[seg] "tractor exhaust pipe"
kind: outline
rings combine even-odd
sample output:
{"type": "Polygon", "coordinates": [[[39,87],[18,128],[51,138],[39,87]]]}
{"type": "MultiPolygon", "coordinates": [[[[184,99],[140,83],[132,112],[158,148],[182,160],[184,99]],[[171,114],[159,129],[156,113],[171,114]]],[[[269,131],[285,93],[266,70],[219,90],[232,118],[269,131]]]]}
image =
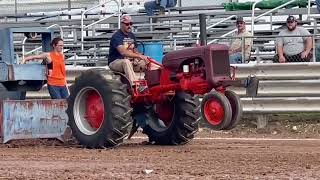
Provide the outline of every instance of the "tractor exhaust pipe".
{"type": "Polygon", "coordinates": [[[200,30],[200,45],[203,46],[207,45],[207,39],[206,24],[206,15],[204,14],[199,14],[199,18],[200,30]]]}

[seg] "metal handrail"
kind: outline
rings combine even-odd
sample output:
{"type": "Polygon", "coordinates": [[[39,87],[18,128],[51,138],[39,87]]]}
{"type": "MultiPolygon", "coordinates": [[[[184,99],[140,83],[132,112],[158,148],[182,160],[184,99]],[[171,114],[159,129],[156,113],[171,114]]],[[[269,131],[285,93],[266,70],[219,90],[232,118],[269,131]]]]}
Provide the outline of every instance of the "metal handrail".
{"type": "Polygon", "coordinates": [[[319,18],[320,16],[320,14],[311,14],[311,0],[308,0],[308,9],[307,14],[307,18],[309,21],[311,17],[315,18],[319,18]]]}
{"type": "MultiPolygon", "coordinates": [[[[42,48],[42,46],[40,46],[32,50],[27,52],[26,54],[25,51],[25,43],[27,39],[27,37],[25,37],[22,42],[22,59],[23,59],[26,57],[24,56],[32,53],[42,48]]],[[[60,35],[63,40],[64,34],[62,27],[58,24],[53,24],[49,26],[45,29],[49,29],[55,26],[57,26],[60,30],[60,35]]]]}
{"type": "Polygon", "coordinates": [[[110,0],[106,2],[105,2],[88,9],[83,12],[82,11],[81,18],[81,49],[84,50],[84,36],[83,34],[84,28],[87,28],[102,21],[107,19],[115,15],[118,15],[118,28],[120,28],[120,5],[118,1],[119,0],[110,0]],[[110,3],[111,2],[115,2],[117,5],[118,11],[115,13],[105,18],[98,20],[98,21],[86,26],[84,26],[84,16],[87,12],[97,8],[104,5],[108,3],[110,3]]]}
{"type": "MultiPolygon", "coordinates": [[[[236,15],[232,15],[214,24],[207,27],[206,30],[207,30],[216,26],[224,22],[233,18],[234,17],[236,17],[236,15]]],[[[199,44],[200,31],[199,33],[198,31],[197,36],[197,40],[196,44],[199,44]]]]}
{"type": "Polygon", "coordinates": [[[311,0],[308,0],[308,7],[307,18],[309,19],[311,12],[311,0]]]}
{"type": "Polygon", "coordinates": [[[267,14],[268,14],[275,11],[276,10],[277,10],[294,2],[295,1],[297,0],[292,0],[277,7],[266,12],[259,15],[260,16],[255,17],[255,8],[256,4],[262,1],[263,0],[258,0],[260,1],[255,2],[252,7],[252,11],[251,24],[251,34],[254,35],[254,21],[259,18],[266,15],[267,14]]]}
{"type": "Polygon", "coordinates": [[[46,28],[49,29],[56,26],[60,29],[60,35],[63,40],[64,37],[64,33],[62,27],[58,24],[53,24],[48,27],[46,28]]]}
{"type": "MultiPolygon", "coordinates": [[[[22,59],[24,59],[25,58],[25,43],[27,39],[27,37],[26,37],[22,40],[22,59]]],[[[37,49],[40,47],[36,48],[37,49]]],[[[41,46],[40,46],[41,47],[41,46]]]]}
{"type": "Polygon", "coordinates": [[[251,32],[253,36],[254,34],[254,27],[255,13],[255,8],[258,3],[264,0],[259,0],[255,2],[252,6],[252,10],[251,23],[251,32]]]}

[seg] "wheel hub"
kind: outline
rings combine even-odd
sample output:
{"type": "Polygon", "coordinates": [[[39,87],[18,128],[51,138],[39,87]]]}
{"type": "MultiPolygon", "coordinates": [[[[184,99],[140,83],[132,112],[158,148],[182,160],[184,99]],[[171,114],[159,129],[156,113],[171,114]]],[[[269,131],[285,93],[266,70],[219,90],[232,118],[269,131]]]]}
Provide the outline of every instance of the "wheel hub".
{"type": "Polygon", "coordinates": [[[217,101],[213,99],[209,99],[205,104],[204,109],[204,114],[208,122],[213,125],[216,125],[220,124],[224,117],[224,110],[222,104],[217,101]]]}
{"type": "Polygon", "coordinates": [[[93,128],[97,129],[101,126],[103,119],[104,114],[104,110],[102,100],[100,96],[97,92],[93,91],[90,91],[88,94],[86,102],[86,108],[85,117],[88,121],[88,122],[93,128]]]}

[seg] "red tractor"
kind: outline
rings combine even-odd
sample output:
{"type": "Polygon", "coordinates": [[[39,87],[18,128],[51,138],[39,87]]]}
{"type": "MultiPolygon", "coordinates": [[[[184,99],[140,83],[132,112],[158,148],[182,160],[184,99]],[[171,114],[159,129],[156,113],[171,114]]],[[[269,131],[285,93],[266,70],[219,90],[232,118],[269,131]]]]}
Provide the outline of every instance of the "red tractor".
{"type": "Polygon", "coordinates": [[[201,117],[215,130],[229,130],[236,126],[242,113],[242,107],[238,96],[233,92],[225,89],[236,81],[231,77],[228,51],[228,47],[218,44],[191,48],[170,52],[164,56],[162,65],[152,60],[149,62],[159,65],[160,69],[152,70],[148,68],[143,78],[145,79],[134,83],[147,85],[148,89],[144,93],[139,93],[137,89],[129,88],[128,81],[124,75],[117,72],[113,72],[107,68],[96,68],[85,71],[80,76],[75,79],[75,83],[71,86],[67,112],[69,119],[68,123],[71,129],[73,134],[80,143],[86,147],[91,148],[99,148],[116,146],[122,143],[124,138],[128,136],[129,129],[135,121],[142,127],[143,131],[149,138],[149,140],[157,144],[168,145],[175,145],[184,144],[190,141],[198,130],[201,117]]]}

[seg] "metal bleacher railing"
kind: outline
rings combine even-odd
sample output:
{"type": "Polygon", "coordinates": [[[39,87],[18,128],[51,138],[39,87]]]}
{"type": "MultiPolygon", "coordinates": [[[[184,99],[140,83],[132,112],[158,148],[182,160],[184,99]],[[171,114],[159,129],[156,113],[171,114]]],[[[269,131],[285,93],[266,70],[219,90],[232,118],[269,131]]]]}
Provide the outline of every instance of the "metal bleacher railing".
{"type": "MultiPolygon", "coordinates": [[[[41,46],[40,46],[30,51],[26,52],[25,51],[25,44],[27,40],[27,37],[25,37],[22,41],[22,59],[23,59],[26,57],[24,56],[40,50],[43,47],[41,46]]],[[[49,29],[54,27],[58,27],[60,30],[60,37],[62,38],[64,37],[64,33],[62,28],[61,26],[57,24],[54,24],[47,27],[47,29],[49,29]]]]}
{"type": "Polygon", "coordinates": [[[296,1],[297,0],[291,0],[277,7],[272,9],[257,16],[255,16],[256,6],[259,2],[263,1],[264,0],[259,0],[255,2],[252,7],[251,25],[251,34],[254,35],[254,27],[255,27],[254,25],[256,20],[268,14],[270,14],[270,16],[272,16],[272,12],[276,12],[275,11],[284,7],[296,1]]]}
{"type": "Polygon", "coordinates": [[[312,13],[312,3],[316,2],[313,0],[308,0],[308,6],[307,17],[310,18],[320,18],[320,16],[318,12],[316,13],[312,13]]]}
{"type": "Polygon", "coordinates": [[[121,14],[120,9],[120,5],[118,1],[116,0],[109,0],[109,1],[102,3],[86,10],[81,14],[81,49],[83,52],[84,48],[84,29],[86,29],[105,20],[109,18],[114,16],[118,16],[118,26],[120,29],[120,16],[121,14]],[[110,15],[92,23],[88,25],[84,26],[84,22],[85,14],[90,11],[97,8],[105,5],[109,3],[112,2],[116,3],[117,7],[117,12],[114,13],[110,15]]]}

